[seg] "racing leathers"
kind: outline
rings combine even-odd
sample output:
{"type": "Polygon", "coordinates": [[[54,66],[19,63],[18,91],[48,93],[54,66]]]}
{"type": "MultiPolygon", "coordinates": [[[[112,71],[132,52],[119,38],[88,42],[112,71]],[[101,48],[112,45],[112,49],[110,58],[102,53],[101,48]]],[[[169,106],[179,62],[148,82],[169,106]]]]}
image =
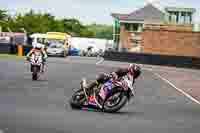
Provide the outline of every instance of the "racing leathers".
{"type": "Polygon", "coordinates": [[[29,61],[30,61],[30,58],[32,54],[36,51],[40,51],[42,55],[42,61],[43,59],[42,66],[42,72],[44,72],[44,65],[48,56],[47,55],[44,49],[40,48],[41,49],[35,48],[33,48],[26,56],[26,60],[29,61]]]}
{"type": "Polygon", "coordinates": [[[133,75],[134,79],[134,80],[138,78],[139,77],[141,72],[140,73],[140,69],[137,65],[137,68],[139,68],[139,69],[135,69],[131,67],[130,69],[130,67],[126,68],[120,68],[114,72],[113,71],[110,75],[105,73],[99,74],[96,79],[96,81],[92,82],[87,88],[87,89],[89,92],[90,95],[92,91],[94,87],[95,87],[100,83],[104,83],[110,79],[110,78],[114,78],[112,79],[117,80],[126,75],[129,73],[133,75]]]}

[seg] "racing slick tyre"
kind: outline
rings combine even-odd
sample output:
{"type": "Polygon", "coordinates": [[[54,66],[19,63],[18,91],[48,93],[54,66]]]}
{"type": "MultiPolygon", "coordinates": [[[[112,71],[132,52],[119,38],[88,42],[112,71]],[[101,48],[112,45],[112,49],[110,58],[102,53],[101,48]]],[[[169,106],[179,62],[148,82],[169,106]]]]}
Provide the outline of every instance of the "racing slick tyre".
{"type": "Polygon", "coordinates": [[[127,96],[121,91],[117,90],[115,91],[113,91],[111,95],[106,98],[104,103],[103,106],[103,111],[106,112],[110,113],[114,113],[118,111],[123,107],[125,106],[128,100],[127,96]]]}
{"type": "Polygon", "coordinates": [[[32,80],[37,80],[38,78],[37,68],[38,67],[34,66],[33,67],[32,80]]]}
{"type": "Polygon", "coordinates": [[[80,89],[76,91],[75,92],[70,99],[69,102],[72,109],[81,109],[83,105],[86,100],[86,98],[83,90],[81,89],[80,89]]]}

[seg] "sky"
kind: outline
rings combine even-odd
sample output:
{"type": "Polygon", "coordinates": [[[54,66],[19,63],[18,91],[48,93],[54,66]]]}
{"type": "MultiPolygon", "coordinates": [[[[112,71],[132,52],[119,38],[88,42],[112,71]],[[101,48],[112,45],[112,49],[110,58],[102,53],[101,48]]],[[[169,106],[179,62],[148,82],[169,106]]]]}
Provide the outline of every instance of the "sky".
{"type": "Polygon", "coordinates": [[[76,18],[78,19],[85,24],[95,23],[104,24],[112,24],[113,20],[111,16],[111,13],[128,13],[132,12],[137,9],[143,7],[147,2],[148,1],[153,2],[153,4],[159,8],[161,8],[165,6],[171,6],[192,7],[200,10],[200,1],[198,0],[0,0],[0,8],[8,10],[10,14],[14,15],[17,13],[22,13],[27,12],[31,9],[33,9],[38,12],[48,12],[52,14],[58,18],[76,18]]]}

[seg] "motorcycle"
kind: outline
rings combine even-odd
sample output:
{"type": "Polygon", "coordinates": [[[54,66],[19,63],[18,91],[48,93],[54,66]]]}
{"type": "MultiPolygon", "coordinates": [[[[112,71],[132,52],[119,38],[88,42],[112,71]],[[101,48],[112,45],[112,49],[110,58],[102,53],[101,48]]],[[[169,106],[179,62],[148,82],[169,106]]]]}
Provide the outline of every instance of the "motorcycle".
{"type": "Polygon", "coordinates": [[[31,56],[30,60],[31,68],[32,76],[32,80],[38,80],[38,75],[40,74],[38,74],[41,70],[43,59],[42,61],[42,56],[41,52],[37,51],[35,51],[31,56]]]}
{"type": "Polygon", "coordinates": [[[87,90],[86,89],[88,84],[87,83],[87,79],[82,79],[80,85],[80,89],[76,91],[75,92],[70,99],[70,101],[69,101],[72,108],[73,109],[78,109],[91,108],[103,111],[104,112],[113,113],[118,111],[125,106],[125,104],[129,102],[131,98],[135,96],[135,90],[133,86],[134,84],[134,77],[128,74],[117,81],[115,81],[111,78],[106,82],[102,84],[100,84],[95,88],[93,89],[91,93],[88,94],[87,90]]]}

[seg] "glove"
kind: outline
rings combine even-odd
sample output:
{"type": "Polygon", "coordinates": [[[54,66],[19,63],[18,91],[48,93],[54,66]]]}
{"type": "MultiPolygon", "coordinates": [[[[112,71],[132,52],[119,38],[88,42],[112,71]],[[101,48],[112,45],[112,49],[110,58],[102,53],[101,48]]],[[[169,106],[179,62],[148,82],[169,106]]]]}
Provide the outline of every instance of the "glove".
{"type": "Polygon", "coordinates": [[[26,57],[26,61],[30,61],[30,58],[28,57],[26,57]]]}
{"type": "Polygon", "coordinates": [[[43,62],[46,62],[47,58],[44,57],[42,58],[43,62]]]}

